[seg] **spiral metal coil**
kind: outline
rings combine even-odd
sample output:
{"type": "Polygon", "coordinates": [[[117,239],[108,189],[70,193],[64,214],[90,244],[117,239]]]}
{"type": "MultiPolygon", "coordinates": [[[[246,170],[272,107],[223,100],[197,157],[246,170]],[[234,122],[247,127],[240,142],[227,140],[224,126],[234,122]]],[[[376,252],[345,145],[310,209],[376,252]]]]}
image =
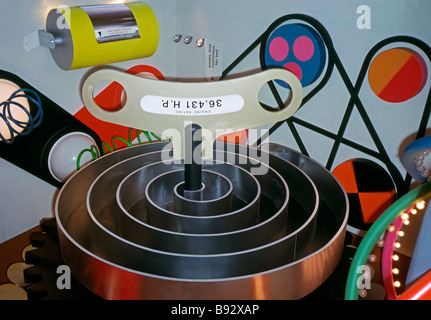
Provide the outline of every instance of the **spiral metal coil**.
{"type": "Polygon", "coordinates": [[[219,142],[215,142],[214,161],[202,163],[202,188],[192,194],[184,190],[184,161],[179,161],[168,164],[163,161],[165,155],[171,151],[169,142],[155,142],[115,151],[90,163],[77,172],[65,183],[57,198],[55,209],[62,255],[77,279],[93,292],[105,299],[297,299],[305,296],[324,282],[338,264],[343,248],[348,209],[347,196],[335,178],[320,164],[288,148],[271,144],[259,149],[219,142]],[[255,165],[266,166],[266,174],[250,174],[255,165]],[[257,155],[267,155],[268,163],[257,161],[257,155]]]}
{"type": "Polygon", "coordinates": [[[31,133],[32,130],[36,128],[41,124],[43,117],[42,103],[38,94],[34,91],[30,89],[18,89],[6,100],[0,103],[0,117],[4,122],[10,134],[10,138],[8,138],[0,132],[0,140],[8,144],[12,144],[16,136],[25,136],[31,133]],[[19,98],[24,98],[34,103],[37,109],[36,114],[33,116],[30,111],[20,103],[15,100],[19,98]],[[15,118],[13,113],[16,113],[17,108],[25,113],[29,120],[23,121],[15,118]],[[13,125],[16,125],[15,129],[13,125]]]}

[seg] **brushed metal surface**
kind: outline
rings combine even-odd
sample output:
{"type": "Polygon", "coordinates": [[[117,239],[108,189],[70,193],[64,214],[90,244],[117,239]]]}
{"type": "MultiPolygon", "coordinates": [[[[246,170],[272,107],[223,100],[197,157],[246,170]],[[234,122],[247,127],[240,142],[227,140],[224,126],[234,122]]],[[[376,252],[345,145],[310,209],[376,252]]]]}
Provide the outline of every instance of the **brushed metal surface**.
{"type": "MultiPolygon", "coordinates": [[[[77,279],[95,293],[106,299],[299,299],[315,289],[333,272],[341,256],[348,213],[348,203],[346,194],[334,177],[321,165],[297,152],[278,145],[265,146],[270,155],[270,172],[281,179],[287,187],[286,199],[278,199],[280,194],[274,196],[274,181],[265,177],[255,177],[260,184],[260,197],[270,199],[259,206],[260,222],[249,228],[262,231],[253,233],[241,229],[218,236],[214,234],[189,234],[156,228],[146,223],[145,213],[136,218],[118,204],[118,182],[107,183],[114,180],[122,181],[134,171],[157,162],[167,142],[162,142],[128,148],[111,153],[84,167],[68,180],[57,197],[55,209],[61,248],[64,259],[77,279]],[[269,222],[281,216],[284,220],[283,233],[275,236],[269,222]],[[262,212],[272,200],[279,203],[275,213],[262,212]],[[286,214],[276,214],[282,207],[287,199],[286,214]],[[98,190],[93,186],[102,182],[106,187],[98,190]]],[[[136,195],[145,194],[146,185],[136,185],[136,194],[127,199],[126,193],[122,194],[122,202],[132,204],[136,195]]],[[[181,169],[181,164],[168,167],[168,172],[181,169]]],[[[154,179],[164,171],[161,165],[158,172],[152,171],[154,179]]],[[[218,167],[215,163],[211,170],[218,167]]],[[[228,179],[230,174],[223,173],[228,179]]]]}

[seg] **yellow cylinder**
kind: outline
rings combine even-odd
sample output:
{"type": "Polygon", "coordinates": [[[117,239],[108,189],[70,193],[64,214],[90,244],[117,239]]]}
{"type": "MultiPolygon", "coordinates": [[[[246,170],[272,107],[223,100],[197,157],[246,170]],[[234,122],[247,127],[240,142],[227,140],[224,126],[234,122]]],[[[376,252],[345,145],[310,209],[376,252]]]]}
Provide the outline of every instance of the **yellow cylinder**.
{"type": "Polygon", "coordinates": [[[112,63],[148,57],[154,54],[157,48],[159,39],[159,32],[157,20],[153,11],[147,4],[140,2],[95,6],[71,7],[64,7],[51,10],[48,14],[46,24],[46,31],[54,35],[55,47],[51,49],[51,54],[58,66],[64,70],[68,70],[112,63]]]}

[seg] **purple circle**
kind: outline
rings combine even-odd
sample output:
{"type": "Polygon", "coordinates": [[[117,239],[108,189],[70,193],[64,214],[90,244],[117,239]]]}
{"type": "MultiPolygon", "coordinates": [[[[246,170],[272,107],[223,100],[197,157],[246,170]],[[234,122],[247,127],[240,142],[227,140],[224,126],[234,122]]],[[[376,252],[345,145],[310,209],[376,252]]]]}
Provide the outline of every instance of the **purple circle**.
{"type": "Polygon", "coordinates": [[[283,61],[288,56],[289,50],[289,46],[285,38],[281,37],[275,37],[271,42],[269,46],[269,52],[272,58],[276,61],[283,61]]]}

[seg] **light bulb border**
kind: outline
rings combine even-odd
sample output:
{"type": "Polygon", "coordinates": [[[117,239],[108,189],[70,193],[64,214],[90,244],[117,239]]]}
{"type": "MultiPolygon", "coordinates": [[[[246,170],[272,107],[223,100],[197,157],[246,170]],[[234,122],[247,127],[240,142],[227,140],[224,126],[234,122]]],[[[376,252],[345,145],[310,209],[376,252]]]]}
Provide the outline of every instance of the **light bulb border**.
{"type": "Polygon", "coordinates": [[[427,182],[410,191],[396,201],[380,215],[367,232],[359,245],[350,267],[346,283],[345,300],[358,300],[358,288],[356,285],[358,278],[360,275],[356,272],[361,265],[365,265],[369,255],[380,236],[384,233],[389,224],[390,224],[403,212],[416,203],[416,201],[421,200],[431,195],[431,182],[427,182]]]}

